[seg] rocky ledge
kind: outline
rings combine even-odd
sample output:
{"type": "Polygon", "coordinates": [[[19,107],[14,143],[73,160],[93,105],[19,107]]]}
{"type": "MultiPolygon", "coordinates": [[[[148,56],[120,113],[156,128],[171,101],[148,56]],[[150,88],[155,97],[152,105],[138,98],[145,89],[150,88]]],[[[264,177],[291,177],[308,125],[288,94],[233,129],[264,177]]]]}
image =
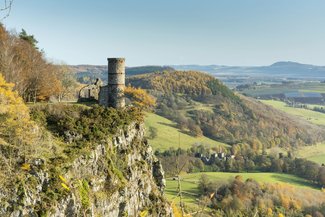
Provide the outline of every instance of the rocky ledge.
{"type": "Polygon", "coordinates": [[[101,216],[105,217],[124,216],[173,216],[170,206],[163,196],[165,185],[164,173],[160,163],[154,155],[151,147],[147,142],[144,137],[145,130],[143,124],[133,123],[123,130],[119,130],[117,134],[112,137],[108,137],[106,141],[98,142],[92,150],[80,155],[68,164],[64,165],[64,173],[46,169],[47,162],[43,159],[33,159],[28,167],[25,178],[26,182],[15,185],[17,188],[0,191],[0,199],[1,203],[0,212],[0,216],[11,216],[15,217],[26,216],[51,216],[55,217],[72,216],[101,216]]]}

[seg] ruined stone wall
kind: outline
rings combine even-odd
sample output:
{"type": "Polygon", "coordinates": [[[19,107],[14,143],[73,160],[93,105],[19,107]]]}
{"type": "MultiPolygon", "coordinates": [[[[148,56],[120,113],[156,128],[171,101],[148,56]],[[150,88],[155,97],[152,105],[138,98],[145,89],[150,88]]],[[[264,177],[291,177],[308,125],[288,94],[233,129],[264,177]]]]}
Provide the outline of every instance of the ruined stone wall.
{"type": "Polygon", "coordinates": [[[105,106],[109,105],[108,104],[108,86],[102,86],[101,88],[100,86],[99,97],[99,104],[105,106]]]}

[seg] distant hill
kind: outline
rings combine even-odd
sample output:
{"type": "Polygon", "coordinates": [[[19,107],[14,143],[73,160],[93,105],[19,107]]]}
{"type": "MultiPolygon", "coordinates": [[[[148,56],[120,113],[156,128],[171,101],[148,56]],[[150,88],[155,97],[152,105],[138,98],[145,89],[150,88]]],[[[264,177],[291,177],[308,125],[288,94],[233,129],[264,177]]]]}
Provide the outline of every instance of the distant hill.
{"type": "MultiPolygon", "coordinates": [[[[102,81],[106,82],[107,80],[107,66],[105,65],[72,65],[68,67],[70,67],[71,71],[75,73],[80,82],[85,81],[85,78],[91,78],[88,80],[93,80],[99,77],[102,81]]],[[[171,67],[167,66],[141,66],[137,67],[127,67],[126,70],[126,75],[129,76],[137,75],[142,74],[155,72],[168,71],[173,71],[175,70],[171,67]]]]}
{"type": "MultiPolygon", "coordinates": [[[[325,80],[325,66],[318,66],[287,61],[281,61],[268,66],[235,66],[213,65],[182,65],[160,66],[150,66],[128,67],[126,69],[127,76],[130,76],[155,72],[167,71],[182,70],[188,71],[189,70],[206,72],[214,76],[223,81],[227,85],[231,87],[244,83],[250,83],[254,81],[280,80],[317,80],[321,81],[325,80]]],[[[71,65],[70,67],[72,71],[76,73],[77,78],[89,77],[93,79],[100,78],[105,82],[107,79],[107,65],[71,65]]]]}
{"type": "Polygon", "coordinates": [[[275,77],[297,78],[309,80],[313,79],[324,80],[325,78],[325,66],[318,66],[287,61],[280,61],[268,66],[244,66],[246,67],[238,66],[233,66],[211,65],[174,65],[170,66],[178,70],[188,70],[203,71],[212,74],[217,77],[221,75],[225,76],[226,75],[235,75],[233,74],[244,76],[263,76],[272,77],[277,76],[275,77]]]}
{"type": "MultiPolygon", "coordinates": [[[[196,71],[206,72],[223,81],[228,87],[233,88],[239,85],[246,84],[250,84],[254,82],[262,82],[281,83],[282,81],[293,80],[314,81],[316,80],[321,81],[325,81],[325,66],[318,66],[293,62],[280,61],[268,66],[235,66],[213,65],[182,65],[160,66],[150,66],[128,67],[126,69],[127,76],[131,76],[155,72],[169,71],[182,70],[187,71],[191,70],[196,71]]],[[[90,80],[94,80],[99,77],[105,83],[107,79],[107,65],[71,65],[70,68],[76,75],[79,81],[86,84],[90,80]]]]}
{"type": "Polygon", "coordinates": [[[157,113],[176,122],[180,129],[189,130],[190,133],[196,136],[204,135],[205,136],[227,144],[235,144],[243,142],[250,144],[255,149],[269,148],[274,146],[291,147],[315,143],[324,140],[325,132],[323,128],[314,125],[296,117],[292,116],[252,99],[233,92],[219,81],[209,74],[192,71],[176,71],[174,72],[164,72],[147,74],[129,77],[126,81],[134,86],[146,89],[157,98],[158,106],[157,113]]]}

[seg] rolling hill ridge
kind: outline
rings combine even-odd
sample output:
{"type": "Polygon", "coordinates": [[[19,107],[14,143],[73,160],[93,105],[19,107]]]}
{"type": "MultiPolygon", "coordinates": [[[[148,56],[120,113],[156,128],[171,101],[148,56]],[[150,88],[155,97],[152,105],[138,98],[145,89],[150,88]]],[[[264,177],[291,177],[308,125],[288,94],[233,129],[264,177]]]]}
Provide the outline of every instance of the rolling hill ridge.
{"type": "Polygon", "coordinates": [[[174,72],[160,72],[129,77],[127,82],[133,86],[146,89],[157,98],[158,106],[157,113],[178,123],[178,128],[188,130],[197,137],[202,135],[221,142],[229,144],[248,143],[253,149],[264,149],[277,146],[284,147],[295,147],[303,145],[313,144],[324,139],[324,129],[306,121],[277,110],[258,101],[233,92],[219,81],[210,75],[204,73],[193,71],[178,71],[174,72]]]}
{"type": "Polygon", "coordinates": [[[243,75],[250,76],[264,76],[271,77],[278,76],[276,77],[298,78],[302,78],[307,80],[314,79],[325,79],[325,66],[319,66],[308,64],[303,64],[295,62],[289,61],[280,61],[267,66],[235,66],[213,65],[174,65],[170,66],[178,70],[187,70],[204,71],[214,75],[218,77],[220,75],[230,75],[237,74],[243,76],[243,75]]]}

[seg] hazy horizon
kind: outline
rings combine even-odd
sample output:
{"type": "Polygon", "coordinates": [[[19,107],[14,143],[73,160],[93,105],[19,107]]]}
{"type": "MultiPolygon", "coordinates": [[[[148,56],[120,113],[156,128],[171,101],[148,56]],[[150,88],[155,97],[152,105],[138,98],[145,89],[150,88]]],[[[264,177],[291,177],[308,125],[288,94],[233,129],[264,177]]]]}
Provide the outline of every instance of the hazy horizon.
{"type": "MultiPolygon", "coordinates": [[[[297,62],[293,61],[283,61],[279,60],[270,64],[264,65],[234,65],[216,64],[197,64],[193,63],[185,64],[153,64],[139,65],[135,65],[129,66],[131,65],[126,65],[126,67],[134,67],[153,66],[176,66],[191,66],[189,65],[198,66],[211,66],[230,67],[267,67],[277,63],[291,63],[295,64],[295,63],[303,65],[311,65],[321,67],[325,67],[325,65],[316,65],[308,63],[297,62]]],[[[107,62],[106,64],[94,64],[82,63],[80,64],[70,64],[68,65],[75,66],[88,66],[86,65],[93,66],[107,66],[107,62]]]]}

